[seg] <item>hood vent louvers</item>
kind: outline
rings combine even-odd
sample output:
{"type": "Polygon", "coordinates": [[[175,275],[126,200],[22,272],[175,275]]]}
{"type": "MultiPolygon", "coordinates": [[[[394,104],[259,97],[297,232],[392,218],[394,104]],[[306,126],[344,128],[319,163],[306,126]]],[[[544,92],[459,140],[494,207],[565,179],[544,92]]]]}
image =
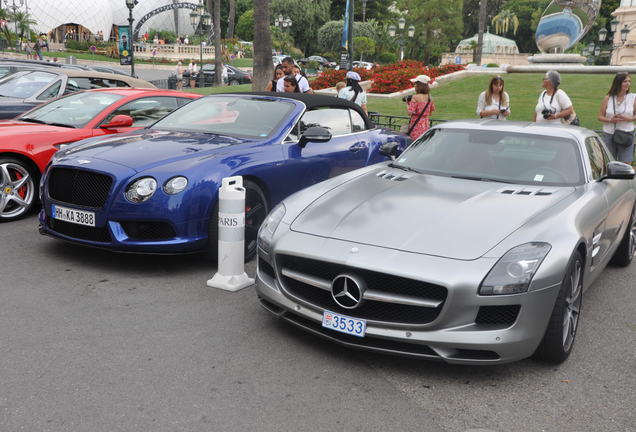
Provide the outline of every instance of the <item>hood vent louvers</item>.
{"type": "Polygon", "coordinates": [[[376,174],[377,177],[387,180],[394,181],[404,181],[410,178],[412,176],[411,175],[393,171],[392,171],[383,170],[376,174]]]}
{"type": "Polygon", "coordinates": [[[553,194],[554,190],[542,188],[534,188],[522,187],[515,189],[507,187],[499,190],[498,192],[502,194],[514,195],[537,196],[548,196],[553,194]]]}

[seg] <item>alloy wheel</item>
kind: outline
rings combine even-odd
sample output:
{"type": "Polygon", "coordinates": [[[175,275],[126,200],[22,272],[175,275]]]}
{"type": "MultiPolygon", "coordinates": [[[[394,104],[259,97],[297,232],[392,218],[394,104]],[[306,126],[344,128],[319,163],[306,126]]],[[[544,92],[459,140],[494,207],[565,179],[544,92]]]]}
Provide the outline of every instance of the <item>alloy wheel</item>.
{"type": "Polygon", "coordinates": [[[23,165],[13,162],[0,163],[0,219],[8,220],[20,217],[30,209],[35,197],[35,183],[29,171],[23,165]]]}
{"type": "Polygon", "coordinates": [[[563,315],[563,329],[562,340],[564,351],[569,351],[574,340],[578,325],[580,310],[582,299],[582,264],[580,260],[575,260],[571,273],[569,276],[569,293],[565,299],[566,305],[565,312],[563,315]]]}

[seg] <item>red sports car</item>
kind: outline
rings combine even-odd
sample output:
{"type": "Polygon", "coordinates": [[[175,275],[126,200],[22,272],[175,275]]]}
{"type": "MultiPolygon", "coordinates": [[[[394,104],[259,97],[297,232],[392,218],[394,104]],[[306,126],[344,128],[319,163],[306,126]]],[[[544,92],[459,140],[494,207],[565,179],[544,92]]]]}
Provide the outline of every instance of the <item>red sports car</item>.
{"type": "Polygon", "coordinates": [[[148,126],[176,109],[201,96],[196,94],[155,89],[109,88],[76,93],[60,98],[39,106],[12,120],[0,120],[0,222],[15,220],[29,213],[37,201],[40,175],[55,152],[66,144],[88,138],[125,132],[148,126]]]}

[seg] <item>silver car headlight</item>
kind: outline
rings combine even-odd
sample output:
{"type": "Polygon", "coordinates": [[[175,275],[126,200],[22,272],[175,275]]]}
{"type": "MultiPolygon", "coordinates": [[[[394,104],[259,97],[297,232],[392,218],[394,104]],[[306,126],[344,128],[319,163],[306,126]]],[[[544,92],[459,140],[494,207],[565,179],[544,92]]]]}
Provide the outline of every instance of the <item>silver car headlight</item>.
{"type": "Polygon", "coordinates": [[[133,203],[139,203],[143,202],[152,197],[155,192],[157,188],[157,183],[155,179],[151,177],[144,177],[135,181],[127,187],[125,195],[128,200],[133,203]]]}
{"type": "Polygon", "coordinates": [[[281,203],[272,210],[260,227],[258,235],[258,245],[266,251],[270,251],[270,245],[276,230],[286,212],[285,206],[281,203]]]}
{"type": "Polygon", "coordinates": [[[527,291],[534,275],[551,248],[550,244],[544,243],[534,242],[520,245],[510,250],[495,264],[481,284],[479,290],[479,295],[502,295],[522,293],[527,291]]]}
{"type": "Polygon", "coordinates": [[[163,187],[163,191],[168,194],[171,195],[177,194],[183,191],[187,187],[188,183],[188,179],[183,176],[177,176],[167,180],[163,187]]]}

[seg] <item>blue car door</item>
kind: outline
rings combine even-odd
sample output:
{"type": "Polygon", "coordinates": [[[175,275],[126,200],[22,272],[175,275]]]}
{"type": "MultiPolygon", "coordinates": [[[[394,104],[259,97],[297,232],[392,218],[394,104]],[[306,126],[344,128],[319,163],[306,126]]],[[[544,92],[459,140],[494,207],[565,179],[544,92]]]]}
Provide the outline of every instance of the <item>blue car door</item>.
{"type": "Polygon", "coordinates": [[[362,117],[356,112],[347,108],[325,107],[306,111],[283,144],[286,169],[284,174],[287,179],[281,186],[289,194],[303,188],[340,174],[365,166],[369,158],[370,138],[370,132],[365,129],[362,117]],[[308,142],[303,149],[298,144],[298,138],[307,128],[316,126],[323,127],[331,132],[332,138],[326,142],[308,142]]]}

